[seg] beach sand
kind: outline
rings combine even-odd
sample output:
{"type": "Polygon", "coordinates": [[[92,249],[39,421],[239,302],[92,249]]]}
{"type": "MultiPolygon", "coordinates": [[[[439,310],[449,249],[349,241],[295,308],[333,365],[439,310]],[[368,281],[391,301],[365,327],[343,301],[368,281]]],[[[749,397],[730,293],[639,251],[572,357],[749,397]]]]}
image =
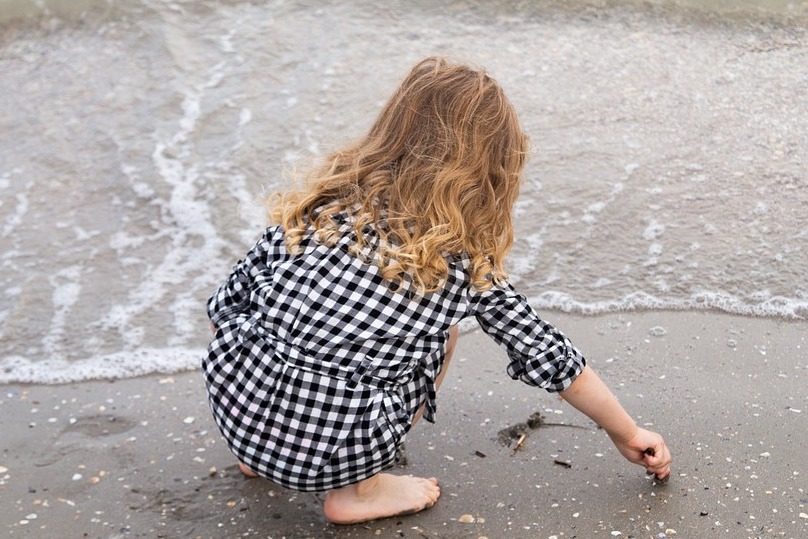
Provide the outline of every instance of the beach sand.
{"type": "Polygon", "coordinates": [[[546,317],[570,335],[638,422],[664,434],[675,456],[672,478],[661,486],[619,456],[602,430],[554,396],[509,379],[504,372],[505,354],[479,330],[463,335],[446,384],[439,394],[437,424],[420,424],[407,436],[406,461],[396,472],[439,477],[443,495],[436,506],[419,514],[342,527],[327,524],[320,511],[322,495],[287,491],[266,481],[241,477],[209,414],[200,372],[53,386],[10,385],[1,388],[0,518],[8,537],[287,537],[607,538],[808,537],[808,355],[808,323],[747,318],[704,312],[656,312],[577,317],[549,313],[546,317]],[[531,429],[518,452],[498,443],[498,432],[523,421],[539,410],[549,425],[531,429]]]}

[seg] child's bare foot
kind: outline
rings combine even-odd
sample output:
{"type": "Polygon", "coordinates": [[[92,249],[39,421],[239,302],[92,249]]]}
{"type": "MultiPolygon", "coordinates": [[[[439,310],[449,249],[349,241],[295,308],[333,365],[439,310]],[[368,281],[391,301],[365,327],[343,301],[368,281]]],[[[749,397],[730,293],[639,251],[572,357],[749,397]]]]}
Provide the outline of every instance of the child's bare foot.
{"type": "Polygon", "coordinates": [[[409,476],[399,476],[381,473],[358,483],[330,491],[326,496],[323,508],[325,516],[330,522],[338,524],[352,524],[401,514],[416,513],[435,504],[441,492],[436,478],[421,478],[409,476]]]}
{"type": "Polygon", "coordinates": [[[244,464],[240,462],[239,463],[239,469],[243,475],[244,475],[249,478],[254,478],[259,476],[244,464]]]}

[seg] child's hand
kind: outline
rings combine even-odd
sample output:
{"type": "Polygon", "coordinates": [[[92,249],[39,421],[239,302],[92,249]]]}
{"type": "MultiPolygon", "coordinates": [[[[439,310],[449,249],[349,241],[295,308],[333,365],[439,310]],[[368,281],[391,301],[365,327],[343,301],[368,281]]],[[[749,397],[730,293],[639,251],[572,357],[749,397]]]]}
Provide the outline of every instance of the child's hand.
{"type": "Polygon", "coordinates": [[[586,366],[569,387],[561,392],[564,399],[597,423],[606,431],[621,454],[631,462],[644,466],[648,472],[656,474],[658,480],[665,480],[670,474],[671,455],[663,439],[659,434],[637,427],[635,423],[591,367],[586,366]]]}
{"type": "Polygon", "coordinates": [[[636,464],[644,466],[648,473],[653,473],[658,480],[666,480],[670,474],[671,455],[662,437],[654,432],[639,428],[634,436],[627,441],[613,439],[615,446],[626,459],[636,464]]]}
{"type": "Polygon", "coordinates": [[[210,331],[214,334],[216,333],[217,329],[213,323],[211,321],[209,328],[210,326],[210,331]]]}

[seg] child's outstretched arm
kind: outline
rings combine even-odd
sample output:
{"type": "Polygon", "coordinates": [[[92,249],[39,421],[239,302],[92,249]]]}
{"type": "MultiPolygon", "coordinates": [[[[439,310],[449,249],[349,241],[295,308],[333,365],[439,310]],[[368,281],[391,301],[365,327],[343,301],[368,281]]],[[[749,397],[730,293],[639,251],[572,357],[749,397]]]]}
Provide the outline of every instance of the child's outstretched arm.
{"type": "Polygon", "coordinates": [[[560,393],[563,398],[606,430],[612,441],[623,456],[631,462],[644,466],[649,473],[654,473],[658,479],[666,479],[670,473],[671,455],[662,437],[658,434],[638,427],[605,384],[591,368],[587,366],[583,370],[569,387],[560,393]]]}

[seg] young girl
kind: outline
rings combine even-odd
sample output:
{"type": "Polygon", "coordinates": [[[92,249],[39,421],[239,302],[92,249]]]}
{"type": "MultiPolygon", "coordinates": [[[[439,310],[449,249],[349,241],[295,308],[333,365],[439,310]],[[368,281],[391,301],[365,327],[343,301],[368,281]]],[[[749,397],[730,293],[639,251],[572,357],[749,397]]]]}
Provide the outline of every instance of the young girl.
{"type": "Polygon", "coordinates": [[[622,455],[663,479],[668,476],[671,457],[661,435],[638,428],[569,340],[559,331],[541,319],[508,282],[503,262],[513,240],[512,214],[528,145],[514,110],[497,83],[485,73],[429,57],[412,69],[383,109],[367,135],[357,143],[331,154],[314,174],[309,190],[277,196],[271,216],[275,222],[209,300],[208,312],[216,334],[203,365],[213,416],[245,475],[264,477],[293,490],[326,492],[324,514],[333,523],[354,523],[423,509],[434,505],[440,494],[437,479],[385,474],[410,428],[421,416],[434,423],[436,394],[454,350],[459,320],[474,315],[484,331],[507,350],[509,376],[557,393],[604,428],[622,455]]]}

